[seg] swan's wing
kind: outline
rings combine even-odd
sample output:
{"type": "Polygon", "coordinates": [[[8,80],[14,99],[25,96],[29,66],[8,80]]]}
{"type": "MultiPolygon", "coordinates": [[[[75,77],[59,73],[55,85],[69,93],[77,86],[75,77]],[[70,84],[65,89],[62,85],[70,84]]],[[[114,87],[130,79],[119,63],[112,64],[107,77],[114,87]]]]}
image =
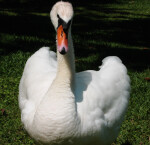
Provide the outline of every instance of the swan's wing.
{"type": "Polygon", "coordinates": [[[47,91],[48,89],[55,77],[56,73],[57,66],[56,55],[57,54],[52,51],[49,51],[49,47],[43,47],[36,52],[27,60],[22,77],[20,82],[19,89],[19,106],[21,110],[22,120],[24,123],[27,122],[26,119],[28,119],[32,120],[34,113],[34,112],[36,109],[42,98],[47,91]]]}
{"type": "Polygon", "coordinates": [[[103,63],[99,71],[87,71],[79,73],[76,74],[76,88],[75,93],[77,105],[77,108],[82,125],[81,132],[84,134],[92,133],[97,132],[101,132],[101,133],[107,141],[108,133],[105,132],[111,128],[112,135],[112,139],[117,134],[124,115],[126,109],[128,104],[130,85],[130,80],[127,74],[127,72],[126,68],[118,57],[108,57],[103,60],[103,63]]]}

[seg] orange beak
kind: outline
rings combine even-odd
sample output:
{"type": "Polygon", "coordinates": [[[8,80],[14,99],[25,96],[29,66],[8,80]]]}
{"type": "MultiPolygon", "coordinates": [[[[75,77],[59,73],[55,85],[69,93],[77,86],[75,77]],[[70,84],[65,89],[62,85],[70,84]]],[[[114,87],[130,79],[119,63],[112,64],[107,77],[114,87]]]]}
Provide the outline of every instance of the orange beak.
{"type": "Polygon", "coordinates": [[[59,50],[60,54],[64,54],[63,55],[67,53],[68,49],[68,41],[67,34],[64,32],[63,27],[64,26],[60,25],[57,30],[57,44],[58,52],[59,50]]]}

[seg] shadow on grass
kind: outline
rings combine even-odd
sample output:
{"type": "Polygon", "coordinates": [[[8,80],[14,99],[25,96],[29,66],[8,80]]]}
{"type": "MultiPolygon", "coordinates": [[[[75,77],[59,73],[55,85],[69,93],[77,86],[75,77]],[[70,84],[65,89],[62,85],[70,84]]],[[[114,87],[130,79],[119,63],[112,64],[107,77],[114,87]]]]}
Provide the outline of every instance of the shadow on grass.
{"type": "Polygon", "coordinates": [[[150,67],[150,43],[149,36],[150,32],[149,28],[150,22],[150,15],[144,15],[140,14],[139,17],[143,17],[144,16],[148,18],[134,18],[128,18],[129,12],[125,12],[121,9],[117,9],[109,8],[99,3],[96,5],[87,5],[81,12],[82,14],[77,15],[74,19],[74,25],[73,29],[75,35],[80,36],[79,38],[82,39],[80,42],[75,44],[76,56],[83,57],[87,57],[92,54],[99,54],[99,59],[91,64],[87,69],[93,69],[97,67],[100,63],[103,58],[107,56],[119,56],[125,65],[126,65],[130,68],[138,71],[142,71],[142,70],[150,67]],[[113,17],[117,20],[110,19],[105,15],[100,15],[97,13],[112,14],[119,13],[122,19],[116,19],[120,17],[113,17]]]}
{"type": "MultiPolygon", "coordinates": [[[[150,42],[149,38],[150,30],[149,31],[150,20],[149,16],[145,16],[148,18],[130,18],[126,19],[131,12],[126,12],[121,9],[110,8],[102,4],[104,3],[96,0],[92,3],[89,1],[83,2],[78,2],[80,1],[73,2],[75,13],[72,29],[72,33],[74,41],[75,51],[77,58],[86,57],[94,54],[98,54],[98,58],[92,63],[83,62],[81,63],[87,67],[83,69],[93,69],[97,68],[100,64],[102,59],[107,56],[114,55],[119,56],[122,60],[129,68],[137,70],[142,70],[146,68],[150,67],[150,62],[149,64],[150,56],[150,42]],[[120,14],[119,16],[117,15],[112,19],[106,14],[120,14]],[[103,13],[103,15],[100,14],[103,13]]],[[[45,3],[41,5],[37,4],[35,8],[30,6],[27,10],[26,7],[30,5],[30,3],[23,6],[21,4],[20,8],[16,8],[17,5],[14,5],[12,9],[8,8],[4,5],[1,11],[10,11],[16,13],[13,15],[7,15],[3,13],[0,13],[1,24],[0,31],[0,44],[1,42],[0,51],[0,55],[7,55],[13,52],[14,53],[18,51],[29,52],[33,53],[38,49],[43,46],[51,46],[54,51],[55,45],[55,32],[53,27],[48,16],[43,16],[40,14],[44,13],[48,14],[54,2],[53,0],[49,5],[44,5],[45,3]]]]}

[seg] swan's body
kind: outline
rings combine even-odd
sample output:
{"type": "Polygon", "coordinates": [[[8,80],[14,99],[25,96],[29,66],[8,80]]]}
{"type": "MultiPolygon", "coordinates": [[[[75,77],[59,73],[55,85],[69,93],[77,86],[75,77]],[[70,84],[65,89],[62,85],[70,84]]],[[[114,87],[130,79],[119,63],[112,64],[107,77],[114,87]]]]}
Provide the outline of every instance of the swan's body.
{"type": "MultiPolygon", "coordinates": [[[[118,57],[108,57],[104,59],[99,71],[93,71],[91,70],[78,73],[75,73],[73,44],[72,43],[70,26],[69,25],[68,36],[68,48],[64,46],[63,48],[57,48],[57,61],[55,52],[50,51],[48,47],[43,47],[32,55],[28,60],[24,69],[23,75],[20,82],[19,91],[19,104],[21,111],[21,118],[25,128],[30,135],[38,142],[49,144],[59,144],[90,145],[93,143],[102,145],[109,144],[114,141],[117,136],[128,104],[130,83],[126,68],[118,57]]],[[[51,12],[51,18],[56,30],[59,29],[58,19],[63,19],[67,24],[72,19],[73,11],[71,4],[64,2],[58,2],[53,8],[51,12]],[[57,13],[60,16],[57,18],[57,13]]]]}

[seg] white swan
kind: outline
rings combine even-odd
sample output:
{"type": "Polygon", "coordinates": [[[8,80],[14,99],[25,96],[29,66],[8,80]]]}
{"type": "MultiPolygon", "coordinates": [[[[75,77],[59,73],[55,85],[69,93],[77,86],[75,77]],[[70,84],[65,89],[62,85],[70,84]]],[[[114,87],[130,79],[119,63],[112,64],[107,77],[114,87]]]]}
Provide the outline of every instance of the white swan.
{"type": "Polygon", "coordinates": [[[19,104],[21,111],[21,119],[25,128],[32,138],[39,142],[47,144],[61,144],[88,145],[97,144],[101,145],[110,144],[117,136],[128,104],[130,85],[130,80],[127,74],[126,68],[118,57],[108,57],[104,59],[99,71],[94,71],[90,70],[78,73],[75,73],[74,56],[74,50],[71,35],[71,21],[73,17],[73,9],[71,4],[67,2],[57,2],[53,7],[50,14],[52,22],[57,32],[57,59],[54,51],[50,51],[48,47],[44,47],[40,49],[31,56],[26,63],[19,87],[19,104]]]}

